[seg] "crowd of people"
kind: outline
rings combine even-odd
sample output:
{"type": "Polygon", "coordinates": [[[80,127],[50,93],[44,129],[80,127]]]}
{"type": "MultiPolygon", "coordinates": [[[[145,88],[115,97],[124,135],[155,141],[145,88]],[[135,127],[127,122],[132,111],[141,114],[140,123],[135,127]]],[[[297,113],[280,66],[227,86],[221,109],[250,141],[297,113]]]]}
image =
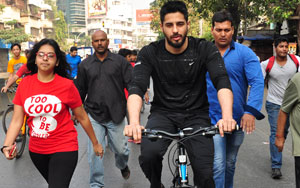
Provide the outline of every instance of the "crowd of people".
{"type": "Polygon", "coordinates": [[[105,32],[101,30],[95,31],[91,36],[94,53],[81,61],[76,47],[71,47],[69,55],[62,52],[54,39],[41,39],[25,56],[21,56],[21,47],[18,43],[11,46],[12,58],[8,63],[9,79],[0,92],[6,92],[11,85],[19,84],[14,100],[14,113],[1,151],[8,160],[14,159],[16,154],[12,152],[15,140],[23,123],[23,117],[27,116],[30,129],[29,151],[32,162],[51,187],[60,188],[68,187],[77,164],[78,156],[77,132],[73,122],[74,117],[81,124],[89,138],[88,143],[88,161],[90,169],[89,184],[91,188],[105,187],[103,157],[107,145],[115,155],[115,164],[126,181],[131,174],[128,162],[130,152],[126,136],[132,137],[135,143],[140,144],[141,152],[138,162],[152,188],[165,188],[161,181],[162,161],[171,141],[162,138],[154,142],[142,137],[141,133],[144,128],[155,129],[175,133],[179,129],[189,127],[196,129],[217,124],[220,133],[212,137],[198,136],[185,142],[187,151],[194,175],[194,186],[205,188],[233,188],[236,163],[239,149],[244,139],[245,134],[251,134],[255,129],[255,121],[263,119],[264,115],[260,112],[262,107],[265,87],[267,86],[266,109],[270,127],[271,178],[281,179],[282,151],[290,126],[292,131],[293,151],[295,158],[295,167],[296,187],[300,187],[300,152],[299,147],[300,133],[300,77],[298,73],[300,57],[292,54],[288,54],[288,39],[280,36],[274,40],[275,55],[262,63],[251,49],[233,40],[234,30],[232,15],[226,9],[213,14],[211,31],[214,41],[210,42],[203,39],[187,36],[190,25],[186,5],[181,1],[169,1],[162,6],[160,12],[160,26],[165,38],[145,46],[140,50],[120,49],[117,55],[108,49],[109,41],[105,32]],[[141,107],[144,100],[148,103],[150,77],[153,81],[154,94],[149,117],[146,125],[141,125],[140,118],[141,107]]]}

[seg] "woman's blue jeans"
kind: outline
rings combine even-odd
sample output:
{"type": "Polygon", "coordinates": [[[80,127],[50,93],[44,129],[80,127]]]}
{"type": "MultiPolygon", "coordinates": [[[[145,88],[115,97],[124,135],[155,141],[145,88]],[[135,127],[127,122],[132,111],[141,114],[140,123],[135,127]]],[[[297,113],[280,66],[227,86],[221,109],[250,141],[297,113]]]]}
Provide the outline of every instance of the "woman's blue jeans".
{"type": "Polygon", "coordinates": [[[233,182],[235,170],[235,165],[237,158],[238,151],[244,139],[244,133],[241,129],[235,131],[230,134],[225,134],[223,138],[218,134],[213,137],[214,143],[215,152],[214,157],[214,169],[213,167],[214,175],[214,179],[216,187],[217,188],[232,188],[233,186],[233,182]]]}

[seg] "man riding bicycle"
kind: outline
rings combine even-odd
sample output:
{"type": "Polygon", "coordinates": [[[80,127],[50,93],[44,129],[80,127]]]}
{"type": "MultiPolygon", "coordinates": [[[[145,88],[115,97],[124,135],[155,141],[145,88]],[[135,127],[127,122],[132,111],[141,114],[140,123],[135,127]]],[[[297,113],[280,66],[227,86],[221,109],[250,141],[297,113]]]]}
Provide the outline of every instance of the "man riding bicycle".
{"type": "MultiPolygon", "coordinates": [[[[191,127],[195,129],[210,126],[210,120],[208,111],[209,107],[206,92],[206,84],[205,73],[209,73],[213,83],[217,90],[222,112],[222,118],[218,122],[220,133],[222,136],[225,131],[232,131],[235,127],[236,123],[232,116],[232,112],[233,96],[229,79],[221,56],[218,50],[213,43],[200,39],[187,36],[189,26],[187,9],[184,3],[180,1],[169,1],[163,5],[160,12],[161,24],[161,28],[165,36],[165,39],[152,43],[141,50],[137,59],[133,74],[132,81],[129,87],[128,110],[130,123],[125,128],[123,133],[127,136],[133,136],[134,140],[141,140],[141,130],[145,128],[140,125],[140,111],[142,104],[142,97],[146,91],[151,76],[153,80],[154,96],[146,128],[162,130],[167,132],[176,133],[178,128],[182,128],[191,127]]],[[[213,172],[214,145],[211,137],[197,136],[186,141],[186,147],[190,160],[194,174],[194,184],[199,187],[203,187],[207,188],[214,187],[213,172]]],[[[151,188],[164,187],[161,181],[162,161],[165,153],[171,141],[164,139],[160,139],[153,143],[144,137],[141,144],[141,154],[139,158],[140,166],[151,184],[151,188]]]]}

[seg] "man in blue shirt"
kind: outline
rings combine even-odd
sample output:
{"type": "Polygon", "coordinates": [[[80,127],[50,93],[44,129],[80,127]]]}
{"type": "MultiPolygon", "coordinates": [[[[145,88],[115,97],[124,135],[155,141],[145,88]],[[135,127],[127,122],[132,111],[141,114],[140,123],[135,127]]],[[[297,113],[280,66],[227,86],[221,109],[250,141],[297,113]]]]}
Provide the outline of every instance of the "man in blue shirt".
{"type": "Polygon", "coordinates": [[[78,69],[78,65],[81,63],[81,59],[80,56],[77,55],[77,48],[74,46],[70,48],[70,54],[67,54],[66,57],[67,62],[70,64],[72,72],[71,70],[71,76],[74,80],[76,78],[78,69]]]}
{"type": "MultiPolygon", "coordinates": [[[[223,137],[219,135],[214,136],[215,153],[214,162],[214,177],[216,188],[226,188],[233,187],[233,179],[237,155],[239,148],[243,141],[244,137],[244,131],[248,134],[252,132],[255,128],[255,119],[262,119],[264,116],[259,112],[263,103],[264,85],[264,81],[258,58],[252,50],[245,46],[235,42],[231,39],[234,33],[233,19],[230,13],[224,10],[215,13],[212,19],[212,27],[211,31],[215,41],[214,42],[221,54],[224,60],[226,69],[230,79],[234,96],[233,111],[233,117],[240,127],[240,129],[233,131],[232,134],[228,134],[223,137]],[[250,93],[247,101],[247,94],[249,85],[250,87],[250,93]]],[[[207,76],[207,93],[210,106],[209,111],[212,122],[215,125],[222,116],[221,110],[217,96],[217,92],[213,85],[208,73],[207,76]]]]}

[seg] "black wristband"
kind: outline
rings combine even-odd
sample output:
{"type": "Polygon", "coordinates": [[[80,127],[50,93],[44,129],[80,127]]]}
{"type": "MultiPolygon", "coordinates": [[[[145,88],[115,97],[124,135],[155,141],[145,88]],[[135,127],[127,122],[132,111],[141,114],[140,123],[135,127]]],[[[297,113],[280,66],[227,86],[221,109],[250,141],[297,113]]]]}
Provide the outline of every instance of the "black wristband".
{"type": "Polygon", "coordinates": [[[9,146],[3,146],[1,149],[2,154],[3,153],[3,149],[9,146]]]}

